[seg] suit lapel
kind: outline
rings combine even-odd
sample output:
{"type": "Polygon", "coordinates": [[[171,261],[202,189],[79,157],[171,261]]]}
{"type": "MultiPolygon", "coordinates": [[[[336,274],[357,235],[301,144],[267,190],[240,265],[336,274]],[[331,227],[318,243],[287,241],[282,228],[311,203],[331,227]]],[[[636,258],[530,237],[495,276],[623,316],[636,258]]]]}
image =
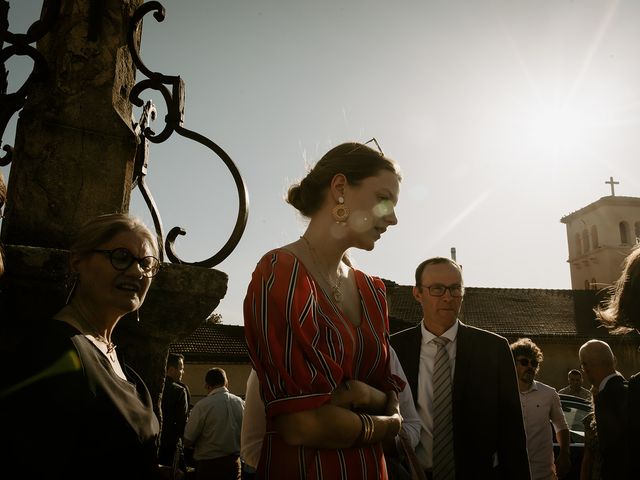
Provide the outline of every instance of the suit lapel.
{"type": "Polygon", "coordinates": [[[460,399],[464,398],[464,390],[469,369],[468,363],[470,358],[470,354],[473,350],[473,339],[468,327],[460,321],[456,339],[456,352],[452,399],[453,407],[454,433],[457,425],[456,419],[464,418],[460,411],[461,405],[460,399]]]}

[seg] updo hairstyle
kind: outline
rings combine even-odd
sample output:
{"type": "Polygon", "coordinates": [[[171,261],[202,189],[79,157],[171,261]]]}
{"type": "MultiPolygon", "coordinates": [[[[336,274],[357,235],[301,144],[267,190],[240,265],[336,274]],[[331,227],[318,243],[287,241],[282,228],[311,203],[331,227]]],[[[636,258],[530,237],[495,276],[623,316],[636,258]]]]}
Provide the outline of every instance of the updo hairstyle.
{"type": "Polygon", "coordinates": [[[365,179],[376,175],[382,170],[387,170],[394,173],[400,181],[401,175],[395,162],[377,151],[363,144],[352,142],[338,145],[327,152],[315,165],[301,182],[293,185],[289,188],[286,201],[306,217],[310,217],[320,209],[324,200],[325,193],[333,177],[337,174],[343,174],[350,185],[358,185],[365,179]]]}

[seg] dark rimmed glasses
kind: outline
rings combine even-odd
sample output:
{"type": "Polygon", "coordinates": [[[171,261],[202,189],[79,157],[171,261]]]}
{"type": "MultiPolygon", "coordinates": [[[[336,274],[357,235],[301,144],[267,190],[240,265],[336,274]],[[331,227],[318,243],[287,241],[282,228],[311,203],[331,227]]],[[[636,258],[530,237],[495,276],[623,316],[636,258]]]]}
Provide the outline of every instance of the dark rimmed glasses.
{"type": "Polygon", "coordinates": [[[519,358],[516,360],[521,366],[525,367],[529,367],[530,364],[533,369],[538,367],[539,363],[538,361],[534,359],[524,358],[519,358]]]}
{"type": "Polygon", "coordinates": [[[94,249],[93,252],[107,255],[112,265],[116,270],[125,271],[129,269],[134,262],[137,262],[142,271],[142,275],[149,278],[155,276],[158,272],[160,268],[160,260],[154,256],[137,257],[126,248],[117,248],[112,250],[94,249]]]}
{"type": "Polygon", "coordinates": [[[430,295],[436,297],[440,297],[444,295],[448,289],[451,297],[458,298],[464,296],[464,286],[460,285],[452,285],[448,286],[442,285],[431,285],[433,286],[419,285],[423,288],[427,289],[430,295]]]}

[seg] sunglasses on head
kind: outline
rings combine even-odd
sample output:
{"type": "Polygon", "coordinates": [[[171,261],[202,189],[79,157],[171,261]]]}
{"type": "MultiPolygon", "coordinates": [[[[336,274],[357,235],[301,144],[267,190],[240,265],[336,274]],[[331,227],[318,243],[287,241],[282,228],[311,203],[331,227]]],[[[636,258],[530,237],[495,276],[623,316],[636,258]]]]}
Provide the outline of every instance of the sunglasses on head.
{"type": "Polygon", "coordinates": [[[527,358],[520,358],[516,360],[520,365],[524,367],[528,367],[530,364],[532,368],[537,368],[539,364],[540,363],[536,360],[531,360],[527,358]]]}

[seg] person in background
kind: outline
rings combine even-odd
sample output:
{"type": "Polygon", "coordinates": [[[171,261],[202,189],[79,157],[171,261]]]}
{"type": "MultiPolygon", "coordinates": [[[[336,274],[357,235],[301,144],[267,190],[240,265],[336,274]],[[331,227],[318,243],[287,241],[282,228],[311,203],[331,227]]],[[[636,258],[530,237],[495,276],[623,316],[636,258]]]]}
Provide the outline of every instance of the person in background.
{"type": "Polygon", "coordinates": [[[557,392],[560,394],[566,394],[575,396],[583,399],[591,402],[591,394],[588,390],[583,387],[583,380],[582,373],[578,369],[573,369],[568,372],[568,385],[557,392]]]}
{"type": "Polygon", "coordinates": [[[601,340],[590,340],[580,347],[579,356],[584,373],[592,384],[595,408],[595,422],[598,435],[599,448],[602,458],[601,477],[605,480],[634,478],[632,465],[638,452],[630,450],[631,441],[629,424],[630,410],[634,406],[629,403],[628,386],[626,380],[615,368],[616,363],[614,355],[609,345],[601,340]]]}
{"type": "Polygon", "coordinates": [[[23,478],[74,479],[150,479],[158,477],[157,442],[159,423],[154,413],[151,397],[143,381],[126,363],[112,340],[112,333],[124,315],[139,309],[143,303],[153,277],[160,269],[156,237],[141,221],[125,214],[108,214],[89,220],[79,231],[70,249],[70,265],[72,285],[67,304],[49,320],[33,327],[31,334],[21,350],[25,355],[7,373],[10,387],[0,391],[0,398],[10,404],[0,407],[3,443],[0,453],[4,470],[15,468],[23,478]]]}
{"type": "MultiPolygon", "coordinates": [[[[604,306],[595,309],[596,316],[602,324],[609,328],[615,333],[634,333],[640,331],[640,245],[636,245],[625,259],[622,273],[611,289],[611,296],[604,306]]],[[[629,451],[634,455],[640,452],[640,372],[630,376],[628,383],[628,409],[629,413],[628,426],[629,451]]]]}
{"type": "Polygon", "coordinates": [[[266,420],[264,406],[259,391],[259,381],[256,372],[252,369],[247,380],[245,395],[245,407],[242,427],[241,432],[241,448],[242,480],[252,480],[256,478],[256,473],[261,453],[262,442],[266,431],[266,420]]]}
{"type": "Polygon", "coordinates": [[[416,450],[416,455],[428,477],[454,479],[498,478],[523,480],[529,478],[526,441],[513,359],[506,339],[490,332],[466,325],[458,319],[465,291],[461,268],[455,261],[442,257],[434,257],[421,262],[416,269],[413,295],[422,307],[423,319],[418,325],[391,335],[391,342],[408,380],[422,425],[420,443],[416,450]]]}
{"type": "Polygon", "coordinates": [[[287,201],[309,220],[305,233],[298,240],[268,252],[259,261],[253,273],[244,302],[245,335],[252,364],[257,374],[266,411],[267,425],[257,475],[259,479],[330,479],[354,480],[387,479],[382,442],[394,442],[401,426],[397,392],[404,388],[404,383],[390,372],[389,331],[385,284],[378,278],[370,276],[352,266],[345,254],[351,247],[370,251],[388,228],[396,224],[395,207],[398,200],[400,176],[396,164],[380,152],[360,143],[344,143],[331,149],[319,160],[302,181],[289,189],[287,201]]]}
{"type": "Polygon", "coordinates": [[[536,375],[543,360],[543,354],[539,347],[528,338],[522,338],[509,345],[516,363],[516,367],[527,441],[527,446],[532,480],[546,480],[564,477],[569,471],[571,467],[570,450],[570,434],[568,425],[564,416],[559,396],[555,389],[535,380],[536,375]],[[550,427],[550,421],[555,429],[555,434],[560,450],[557,458],[554,463],[553,445],[550,427]]]}
{"type": "Polygon", "coordinates": [[[166,365],[166,375],[164,384],[161,404],[162,412],[162,427],[160,439],[159,460],[162,465],[173,466],[178,461],[177,465],[185,472],[186,468],[181,442],[190,407],[190,394],[187,387],[181,381],[184,370],[184,358],[183,354],[168,353],[166,365]]]}
{"type": "Polygon", "coordinates": [[[189,448],[194,447],[194,455],[196,475],[196,480],[240,480],[241,476],[240,451],[240,435],[243,421],[244,403],[241,398],[229,392],[226,372],[220,368],[212,368],[205,375],[205,386],[208,392],[207,396],[195,404],[188,419],[184,434],[185,447],[189,448]]]}

